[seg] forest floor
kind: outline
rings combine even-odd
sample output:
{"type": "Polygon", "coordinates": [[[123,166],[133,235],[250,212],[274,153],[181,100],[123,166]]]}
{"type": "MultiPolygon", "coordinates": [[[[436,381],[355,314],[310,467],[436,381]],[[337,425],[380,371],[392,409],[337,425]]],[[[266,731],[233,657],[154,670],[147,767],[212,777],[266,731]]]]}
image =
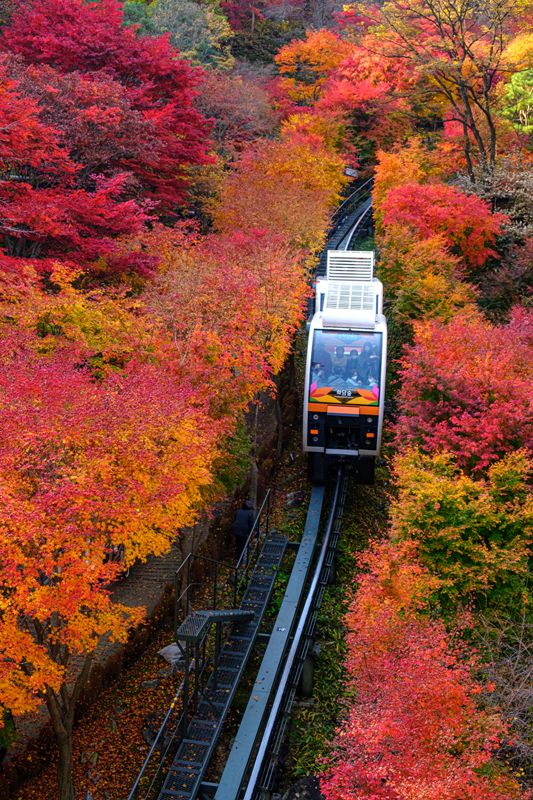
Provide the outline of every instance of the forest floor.
{"type": "MultiPolygon", "coordinates": [[[[146,562],[134,564],[131,568],[129,576],[117,583],[112,593],[113,600],[127,607],[145,607],[148,618],[161,599],[166,585],[174,579],[174,574],[183,560],[179,548],[172,546],[168,553],[158,557],[152,555],[146,562]]],[[[23,751],[31,737],[36,737],[49,718],[44,701],[38,711],[30,714],[22,715],[16,718],[17,739],[9,752],[7,761],[13,759],[23,751]]],[[[102,665],[122,647],[122,643],[112,642],[102,639],[95,653],[94,663],[102,665]]],[[[71,664],[71,673],[78,672],[81,668],[82,658],[81,656],[71,664]]]]}

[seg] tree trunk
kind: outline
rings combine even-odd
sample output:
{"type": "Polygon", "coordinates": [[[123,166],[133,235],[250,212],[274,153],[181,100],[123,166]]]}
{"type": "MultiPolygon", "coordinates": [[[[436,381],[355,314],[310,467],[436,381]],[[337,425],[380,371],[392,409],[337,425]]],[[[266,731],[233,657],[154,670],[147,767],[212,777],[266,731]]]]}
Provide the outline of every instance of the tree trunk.
{"type": "Polygon", "coordinates": [[[58,744],[59,751],[58,766],[57,770],[58,776],[59,800],[75,800],[72,778],[72,733],[67,733],[58,744]]]}
{"type": "Polygon", "coordinates": [[[471,154],[470,140],[469,137],[468,126],[466,125],[466,121],[463,120],[464,151],[467,167],[468,174],[473,185],[475,182],[475,176],[471,154]]]}
{"type": "Polygon", "coordinates": [[[280,389],[281,377],[279,374],[275,379],[277,389],[275,399],[275,414],[278,427],[277,454],[278,460],[281,459],[283,448],[283,441],[284,427],[280,397],[280,389]]]}
{"type": "MultiPolygon", "coordinates": [[[[90,652],[86,657],[83,667],[77,678],[70,694],[66,683],[61,684],[59,695],[51,688],[47,686],[44,699],[49,712],[59,751],[58,766],[58,778],[59,800],[75,800],[75,796],[72,781],[72,733],[74,722],[75,708],[82,689],[89,676],[94,655],[90,652]]],[[[66,650],[66,656],[60,660],[66,667],[68,663],[68,650],[66,650]]]]}
{"type": "Polygon", "coordinates": [[[289,371],[290,377],[289,388],[291,389],[295,388],[296,384],[295,354],[292,348],[289,355],[289,367],[290,373],[289,371]]]}
{"type": "Polygon", "coordinates": [[[254,422],[253,443],[251,453],[252,462],[251,467],[250,490],[250,500],[253,504],[254,516],[257,514],[258,502],[258,477],[257,454],[257,433],[258,423],[259,401],[258,399],[255,407],[254,422]]]}
{"type": "MultiPolygon", "coordinates": [[[[204,512],[198,521],[191,526],[187,526],[181,529],[178,544],[182,558],[182,564],[186,560],[188,556],[195,555],[201,543],[206,540],[209,530],[209,521],[205,512],[204,512]]],[[[181,598],[179,605],[185,616],[189,610],[187,603],[187,594],[183,594],[188,586],[189,578],[189,570],[194,566],[194,561],[190,560],[188,565],[181,570],[179,578],[179,595],[181,598]]]]}
{"type": "Polygon", "coordinates": [[[250,492],[250,500],[253,504],[254,518],[257,514],[258,502],[258,468],[254,453],[254,458],[252,462],[251,469],[250,492]]]}

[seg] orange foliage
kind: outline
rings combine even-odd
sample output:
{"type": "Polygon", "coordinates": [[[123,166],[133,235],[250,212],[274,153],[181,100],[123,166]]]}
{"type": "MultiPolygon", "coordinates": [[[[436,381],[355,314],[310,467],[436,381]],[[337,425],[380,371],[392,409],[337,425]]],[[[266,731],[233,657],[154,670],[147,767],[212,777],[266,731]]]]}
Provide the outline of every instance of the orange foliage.
{"type": "Polygon", "coordinates": [[[282,137],[287,138],[297,133],[306,137],[319,138],[330,151],[338,153],[345,163],[357,168],[358,162],[356,155],[356,149],[350,142],[344,122],[338,115],[330,113],[326,110],[319,112],[316,107],[308,112],[291,114],[282,122],[282,137]]]}
{"type": "Polygon", "coordinates": [[[353,48],[351,44],[342,39],[332,31],[322,29],[317,31],[308,31],[305,40],[294,40],[280,49],[279,54],[274,58],[281,76],[277,83],[277,88],[298,106],[311,106],[318,100],[323,85],[332,69],[350,54],[353,48]]]}
{"type": "Polygon", "coordinates": [[[318,135],[304,136],[288,129],[282,141],[264,142],[247,150],[237,162],[235,171],[230,175],[223,188],[219,205],[215,212],[215,222],[221,231],[254,228],[286,236],[291,245],[317,251],[323,243],[331,209],[338,201],[340,188],[345,183],[342,160],[329,150],[318,135]]]}
{"type": "Polygon", "coordinates": [[[88,351],[63,343],[44,357],[39,351],[39,337],[13,329],[0,340],[3,367],[0,383],[0,647],[4,656],[1,675],[2,703],[17,713],[31,709],[44,695],[52,717],[59,700],[54,693],[65,683],[70,657],[91,654],[103,634],[123,641],[129,627],[142,617],[142,609],[133,611],[112,603],[106,584],[117,575],[117,564],[104,562],[105,548],[125,544],[127,562],[167,550],[179,527],[193,522],[205,486],[211,481],[210,467],[216,454],[217,424],[207,423],[204,411],[186,379],[177,380],[167,373],[133,359],[120,373],[111,373],[95,382],[88,351]]]}
{"type": "Polygon", "coordinates": [[[399,147],[390,152],[378,151],[373,190],[373,198],[375,209],[375,216],[378,232],[383,232],[381,207],[389,191],[409,183],[423,184],[437,180],[442,168],[437,155],[425,147],[419,137],[412,137],[404,147],[399,147]]]}
{"type": "Polygon", "coordinates": [[[405,139],[412,131],[407,97],[411,96],[415,75],[401,64],[393,64],[381,55],[378,48],[366,47],[363,41],[359,47],[352,47],[351,53],[330,71],[315,108],[318,114],[332,114],[357,133],[365,150],[375,147],[386,147],[405,139]]]}
{"type": "Polygon", "coordinates": [[[281,235],[234,231],[223,235],[208,237],[189,250],[179,249],[168,253],[165,267],[143,295],[143,309],[148,323],[153,325],[154,336],[159,345],[164,361],[176,371],[188,374],[205,398],[214,416],[226,415],[232,422],[255,393],[269,385],[270,375],[281,370],[290,346],[291,337],[302,315],[302,303],[306,293],[304,270],[300,255],[288,246],[281,235]]]}

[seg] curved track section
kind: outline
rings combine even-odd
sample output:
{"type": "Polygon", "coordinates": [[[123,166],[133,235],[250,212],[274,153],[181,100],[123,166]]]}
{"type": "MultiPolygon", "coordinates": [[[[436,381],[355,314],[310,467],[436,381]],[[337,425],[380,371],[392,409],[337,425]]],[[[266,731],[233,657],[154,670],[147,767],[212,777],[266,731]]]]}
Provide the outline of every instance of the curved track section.
{"type": "Polygon", "coordinates": [[[369,218],[369,213],[372,206],[372,197],[373,179],[370,179],[356,189],[337,209],[332,219],[332,226],[324,249],[321,254],[316,273],[317,278],[326,275],[328,250],[348,250],[355,235],[359,234],[360,229],[369,218]]]}
{"type": "Polygon", "coordinates": [[[357,213],[357,217],[353,225],[349,229],[343,238],[338,244],[336,249],[346,251],[352,249],[351,244],[354,239],[356,239],[360,231],[372,210],[373,204],[371,195],[364,203],[362,203],[357,213]]]}

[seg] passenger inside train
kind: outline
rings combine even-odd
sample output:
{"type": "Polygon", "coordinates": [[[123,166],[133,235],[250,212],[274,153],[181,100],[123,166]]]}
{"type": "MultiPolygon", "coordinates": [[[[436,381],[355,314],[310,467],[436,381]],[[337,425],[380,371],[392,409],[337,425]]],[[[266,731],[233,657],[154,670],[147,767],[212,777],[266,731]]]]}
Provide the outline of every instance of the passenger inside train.
{"type": "MultiPolygon", "coordinates": [[[[310,399],[321,402],[318,396],[313,396],[317,389],[330,388],[335,391],[340,390],[350,390],[349,396],[356,397],[358,388],[373,393],[377,401],[379,394],[381,363],[382,333],[347,333],[336,331],[316,330],[314,336],[310,382],[310,399]]],[[[318,394],[326,403],[326,396],[323,391],[318,394]]]]}
{"type": "Polygon", "coordinates": [[[334,368],[338,366],[345,370],[347,365],[347,357],[344,352],[344,346],[337,346],[334,353],[331,356],[331,361],[334,368]]]}

